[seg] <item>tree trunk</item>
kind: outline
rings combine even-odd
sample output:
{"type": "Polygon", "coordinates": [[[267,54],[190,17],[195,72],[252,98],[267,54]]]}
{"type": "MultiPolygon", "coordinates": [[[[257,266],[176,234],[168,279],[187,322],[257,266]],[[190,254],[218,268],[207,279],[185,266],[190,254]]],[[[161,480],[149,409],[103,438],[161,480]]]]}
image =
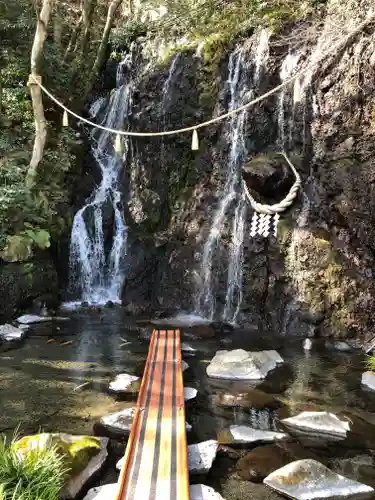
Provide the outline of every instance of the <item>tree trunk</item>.
{"type": "Polygon", "coordinates": [[[42,91],[35,81],[41,81],[40,71],[43,54],[44,44],[47,37],[47,28],[51,14],[52,0],[43,0],[42,9],[37,15],[37,25],[31,55],[31,72],[28,83],[30,90],[33,107],[35,124],[35,135],[33,152],[28,171],[26,181],[28,186],[32,186],[35,182],[38,167],[42,159],[46,141],[47,133],[47,126],[44,111],[42,95],[42,91]]]}
{"type": "Polygon", "coordinates": [[[110,4],[108,9],[107,18],[101,41],[97,54],[95,61],[92,68],[88,84],[86,88],[86,96],[91,90],[95,80],[101,69],[105,61],[106,51],[110,34],[112,28],[115,15],[118,8],[121,4],[123,0],[112,0],[110,4]]]}
{"type": "Polygon", "coordinates": [[[83,16],[82,14],[78,21],[76,26],[74,29],[72,34],[67,48],[64,57],[64,62],[67,62],[69,57],[74,50],[77,44],[77,42],[78,36],[82,27],[83,21],[83,16]]]}
{"type": "Polygon", "coordinates": [[[98,0],[82,0],[82,11],[84,30],[82,39],[81,50],[83,57],[85,57],[90,38],[90,35],[94,11],[98,0]]]}

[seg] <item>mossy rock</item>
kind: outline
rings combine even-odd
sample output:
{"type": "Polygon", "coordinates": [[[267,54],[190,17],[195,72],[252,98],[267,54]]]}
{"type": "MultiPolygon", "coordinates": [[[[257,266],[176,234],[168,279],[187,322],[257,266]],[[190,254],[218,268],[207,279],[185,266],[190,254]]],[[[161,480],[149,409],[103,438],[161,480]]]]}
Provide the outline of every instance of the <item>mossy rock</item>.
{"type": "Polygon", "coordinates": [[[55,447],[57,451],[64,459],[65,465],[69,468],[72,475],[77,474],[84,470],[92,458],[99,453],[101,446],[100,438],[89,436],[77,436],[61,433],[51,434],[45,433],[30,436],[26,436],[17,441],[12,445],[17,452],[21,457],[26,454],[32,453],[36,450],[48,452],[51,447],[55,447]]]}

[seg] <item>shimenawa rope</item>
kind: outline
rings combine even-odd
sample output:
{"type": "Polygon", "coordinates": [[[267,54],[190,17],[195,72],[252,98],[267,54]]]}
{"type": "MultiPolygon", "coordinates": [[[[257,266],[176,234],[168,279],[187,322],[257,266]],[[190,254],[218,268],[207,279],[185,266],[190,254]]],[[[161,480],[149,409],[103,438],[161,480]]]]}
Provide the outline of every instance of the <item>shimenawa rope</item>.
{"type": "Polygon", "coordinates": [[[257,212],[262,214],[273,215],[277,213],[281,213],[291,206],[296,197],[299,190],[301,186],[301,178],[296,169],[292,163],[284,152],[279,153],[284,157],[294,174],[296,179],[294,183],[290,189],[287,195],[283,200],[278,203],[271,205],[258,203],[251,195],[249,191],[245,181],[243,180],[244,191],[249,202],[253,209],[257,212]]]}

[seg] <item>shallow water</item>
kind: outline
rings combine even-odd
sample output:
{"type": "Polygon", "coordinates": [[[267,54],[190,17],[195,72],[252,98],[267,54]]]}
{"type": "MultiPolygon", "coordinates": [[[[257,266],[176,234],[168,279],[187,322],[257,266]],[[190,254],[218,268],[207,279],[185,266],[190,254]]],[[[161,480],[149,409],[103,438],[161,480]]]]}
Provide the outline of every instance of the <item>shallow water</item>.
{"type": "MultiPolygon", "coordinates": [[[[132,402],[119,402],[108,393],[108,383],[118,373],[142,374],[152,328],[138,327],[134,320],[130,320],[120,308],[97,311],[81,310],[66,312],[72,319],[66,322],[40,325],[32,328],[23,346],[0,354],[0,430],[11,435],[17,426],[21,425],[21,432],[62,431],[79,434],[93,432],[93,425],[103,415],[120,410],[132,402]]],[[[375,393],[361,388],[360,376],[364,369],[364,356],[360,354],[347,354],[329,351],[305,353],[299,345],[287,344],[285,339],[256,338],[251,332],[239,332],[222,339],[195,340],[187,337],[183,339],[198,351],[194,356],[184,355],[191,368],[184,373],[185,385],[197,388],[199,392],[196,399],[187,403],[187,421],[194,427],[188,441],[196,442],[217,437],[218,432],[232,424],[247,424],[257,428],[274,430],[277,426],[277,415],[267,410],[242,410],[238,408],[224,408],[216,406],[213,395],[223,390],[238,391],[249,387],[249,383],[211,380],[206,375],[205,368],[217,350],[236,347],[241,343],[245,349],[276,348],[285,361],[285,367],[255,386],[274,395],[286,404],[290,413],[295,414],[309,406],[319,409],[336,411],[347,410],[375,424],[375,393]]],[[[205,482],[220,490],[227,500],[236,500],[242,498],[270,499],[279,497],[261,485],[235,480],[231,472],[234,462],[220,454],[205,482]]],[[[117,480],[112,460],[111,468],[102,481],[117,480]]]]}

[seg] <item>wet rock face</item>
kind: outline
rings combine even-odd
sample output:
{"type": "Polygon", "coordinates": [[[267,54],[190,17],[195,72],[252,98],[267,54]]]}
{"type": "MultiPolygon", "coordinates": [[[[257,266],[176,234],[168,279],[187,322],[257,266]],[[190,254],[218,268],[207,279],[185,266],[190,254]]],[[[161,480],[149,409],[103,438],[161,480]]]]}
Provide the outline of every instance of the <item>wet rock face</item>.
{"type": "Polygon", "coordinates": [[[25,264],[0,264],[0,289],[2,292],[0,295],[0,319],[10,319],[19,311],[26,307],[31,306],[33,300],[39,297],[45,297],[49,302],[58,303],[58,295],[59,291],[58,284],[58,276],[54,264],[48,259],[43,259],[25,264]]]}
{"type": "MultiPolygon", "coordinates": [[[[289,88],[285,100],[285,124],[289,127],[286,148],[302,178],[304,195],[300,194],[291,208],[282,215],[277,238],[250,237],[249,228],[252,211],[248,210],[244,241],[243,298],[238,320],[241,324],[286,335],[342,337],[360,345],[373,332],[375,312],[375,289],[373,281],[375,238],[375,197],[373,191],[375,173],[372,159],[375,152],[373,105],[375,68],[372,63],[375,46],[371,37],[359,38],[350,42],[334,61],[327,61],[300,103],[293,104],[293,88],[289,88]]],[[[129,226],[129,273],[121,296],[130,313],[138,313],[165,310],[193,310],[196,294],[200,284],[199,270],[203,249],[225,180],[229,148],[224,126],[209,126],[201,135],[199,152],[192,152],[190,134],[154,139],[136,139],[131,141],[131,154],[127,161],[122,181],[126,202],[126,219],[129,226]]],[[[172,129],[191,125],[227,110],[228,100],[228,57],[223,57],[216,73],[211,75],[200,59],[187,52],[178,56],[171,80],[168,65],[152,68],[137,82],[130,126],[138,130],[172,129]],[[206,86],[208,81],[215,83],[214,91],[206,86]]],[[[246,142],[248,156],[244,163],[244,176],[255,198],[272,204],[283,198],[294,181],[291,171],[277,153],[278,117],[278,101],[276,97],[265,101],[248,113],[246,142]]],[[[221,240],[213,259],[214,274],[213,287],[218,311],[222,310],[227,286],[226,264],[231,240],[231,221],[224,224],[221,240]]],[[[280,83],[280,62],[284,55],[271,47],[270,58],[254,94],[261,95],[280,83]]]]}

